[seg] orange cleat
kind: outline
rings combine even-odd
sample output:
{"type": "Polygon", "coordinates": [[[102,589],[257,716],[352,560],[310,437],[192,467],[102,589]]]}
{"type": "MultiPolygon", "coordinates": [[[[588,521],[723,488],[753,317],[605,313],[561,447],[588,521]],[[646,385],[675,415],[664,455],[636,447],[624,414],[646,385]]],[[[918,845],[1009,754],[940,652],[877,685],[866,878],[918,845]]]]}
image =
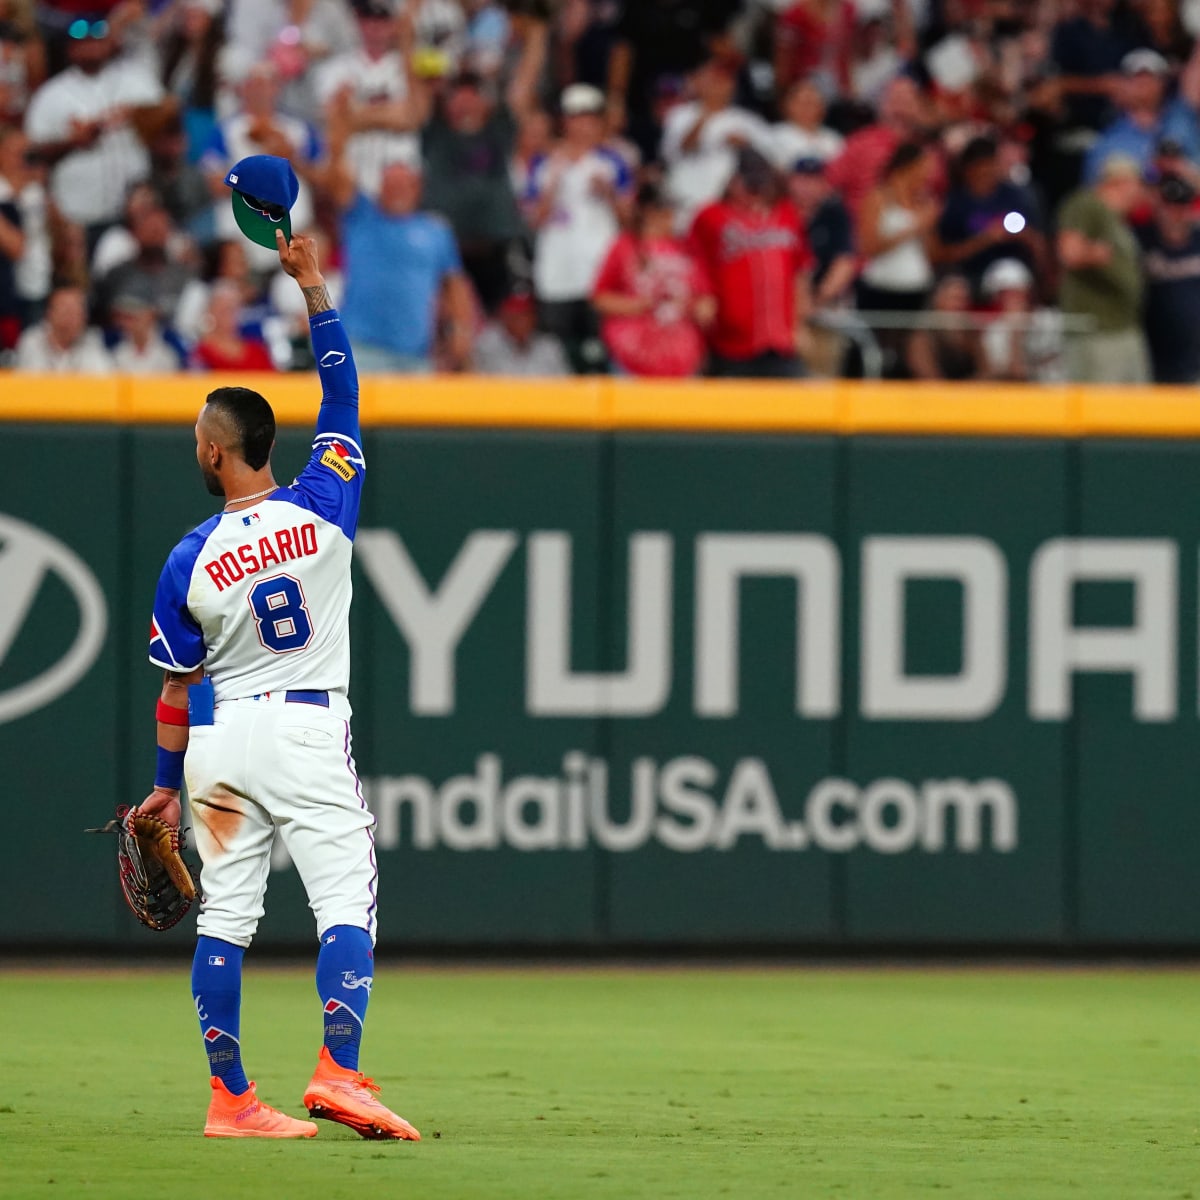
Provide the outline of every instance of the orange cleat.
{"type": "Polygon", "coordinates": [[[258,1099],[253,1081],[249,1086],[249,1091],[241,1095],[232,1095],[219,1078],[214,1076],[211,1080],[212,1094],[203,1136],[227,1138],[250,1137],[277,1138],[307,1138],[316,1136],[319,1130],[315,1124],[293,1118],[275,1109],[258,1099]]]}
{"type": "Polygon", "coordinates": [[[327,1047],[322,1046],[317,1067],[302,1099],[311,1117],[330,1120],[343,1124],[367,1139],[395,1139],[420,1141],[420,1134],[411,1124],[384,1106],[374,1095],[380,1090],[373,1080],[356,1071],[341,1067],[331,1056],[327,1047]]]}

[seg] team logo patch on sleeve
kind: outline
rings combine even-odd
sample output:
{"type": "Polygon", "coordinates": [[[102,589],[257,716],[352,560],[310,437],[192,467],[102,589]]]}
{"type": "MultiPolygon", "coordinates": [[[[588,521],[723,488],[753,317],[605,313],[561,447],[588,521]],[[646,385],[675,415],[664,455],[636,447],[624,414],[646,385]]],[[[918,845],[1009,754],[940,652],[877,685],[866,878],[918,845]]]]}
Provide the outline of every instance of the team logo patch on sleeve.
{"type": "Polygon", "coordinates": [[[319,461],[323,465],[329,468],[346,482],[353,480],[357,473],[354,467],[347,460],[347,451],[339,444],[335,443],[326,448],[319,461]]]}

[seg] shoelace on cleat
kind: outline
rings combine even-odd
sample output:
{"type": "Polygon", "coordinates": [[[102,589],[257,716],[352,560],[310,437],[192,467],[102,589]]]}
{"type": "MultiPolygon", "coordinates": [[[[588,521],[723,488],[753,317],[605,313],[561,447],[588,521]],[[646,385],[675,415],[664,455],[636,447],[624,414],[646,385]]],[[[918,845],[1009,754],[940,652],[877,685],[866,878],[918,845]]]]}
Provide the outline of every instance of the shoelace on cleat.
{"type": "Polygon", "coordinates": [[[381,1087],[374,1082],[373,1078],[367,1077],[360,1071],[358,1073],[355,1081],[356,1085],[375,1093],[381,1092],[381,1087]]]}

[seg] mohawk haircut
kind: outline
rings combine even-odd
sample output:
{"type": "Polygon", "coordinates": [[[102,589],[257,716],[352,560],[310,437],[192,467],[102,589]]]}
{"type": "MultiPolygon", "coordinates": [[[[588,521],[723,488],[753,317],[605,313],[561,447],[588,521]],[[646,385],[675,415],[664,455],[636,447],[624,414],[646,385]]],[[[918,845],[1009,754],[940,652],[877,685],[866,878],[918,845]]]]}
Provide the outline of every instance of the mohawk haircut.
{"type": "Polygon", "coordinates": [[[267,464],[276,434],[276,421],[271,406],[262,395],[252,389],[241,387],[220,387],[209,393],[207,403],[218,415],[236,439],[236,444],[228,448],[237,451],[251,469],[258,470],[267,464]]]}

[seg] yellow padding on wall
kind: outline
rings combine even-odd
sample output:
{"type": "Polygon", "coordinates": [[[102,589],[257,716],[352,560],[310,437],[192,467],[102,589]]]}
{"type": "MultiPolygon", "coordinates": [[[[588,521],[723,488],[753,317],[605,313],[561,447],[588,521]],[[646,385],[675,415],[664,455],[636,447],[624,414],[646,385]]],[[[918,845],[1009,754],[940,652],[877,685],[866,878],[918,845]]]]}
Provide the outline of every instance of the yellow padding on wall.
{"type": "MultiPolygon", "coordinates": [[[[465,375],[433,377],[365,376],[360,383],[363,425],[704,431],[1072,437],[1077,436],[1200,437],[1200,389],[826,381],[792,383],[724,380],[648,381],[601,377],[560,380],[517,380],[465,375]]],[[[311,425],[321,397],[315,374],[174,375],[161,377],[36,376],[10,373],[0,376],[0,421],[192,424],[209,390],[225,385],[251,386],[268,396],[282,425],[311,425]]]]}

